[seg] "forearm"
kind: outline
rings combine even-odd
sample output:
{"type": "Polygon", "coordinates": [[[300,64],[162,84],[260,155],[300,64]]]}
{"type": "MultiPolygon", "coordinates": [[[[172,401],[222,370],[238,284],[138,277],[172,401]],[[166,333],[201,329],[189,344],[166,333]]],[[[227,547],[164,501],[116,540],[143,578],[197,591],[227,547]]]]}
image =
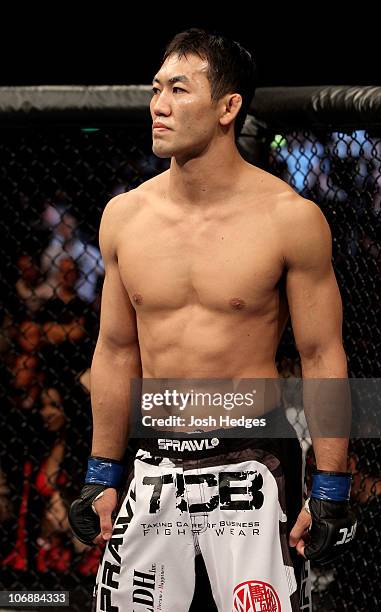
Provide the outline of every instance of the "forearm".
{"type": "Polygon", "coordinates": [[[345,353],[341,346],[337,346],[328,351],[318,353],[305,357],[301,356],[303,381],[303,400],[305,413],[311,436],[318,469],[332,471],[347,471],[348,438],[351,421],[351,412],[349,386],[347,379],[347,363],[345,353]]]}
{"type": "Polygon", "coordinates": [[[130,383],[132,379],[141,377],[141,366],[139,348],[135,343],[123,350],[108,346],[98,340],[94,355],[91,370],[91,395],[93,418],[93,431],[92,454],[99,456],[120,460],[123,456],[126,447],[128,436],[128,424],[130,405],[130,383]]]}
{"type": "Polygon", "coordinates": [[[348,438],[335,438],[331,437],[325,438],[313,437],[312,439],[314,451],[316,459],[316,465],[319,470],[322,470],[334,472],[347,472],[348,470],[347,460],[348,446],[348,438]]]}

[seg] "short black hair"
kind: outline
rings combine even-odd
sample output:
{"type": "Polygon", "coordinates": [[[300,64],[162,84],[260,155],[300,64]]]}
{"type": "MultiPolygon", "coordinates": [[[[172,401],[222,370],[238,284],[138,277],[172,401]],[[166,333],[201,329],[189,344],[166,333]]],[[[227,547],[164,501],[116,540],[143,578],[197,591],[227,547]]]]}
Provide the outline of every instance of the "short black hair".
{"type": "Polygon", "coordinates": [[[208,78],[211,88],[211,97],[213,101],[217,101],[227,93],[239,93],[242,97],[242,105],[235,122],[235,137],[238,138],[244,123],[251,102],[255,92],[256,80],[256,67],[250,52],[239,43],[221,34],[196,28],[191,28],[174,36],[167,46],[163,58],[163,63],[170,55],[176,55],[180,58],[192,54],[197,55],[208,62],[208,78]]]}

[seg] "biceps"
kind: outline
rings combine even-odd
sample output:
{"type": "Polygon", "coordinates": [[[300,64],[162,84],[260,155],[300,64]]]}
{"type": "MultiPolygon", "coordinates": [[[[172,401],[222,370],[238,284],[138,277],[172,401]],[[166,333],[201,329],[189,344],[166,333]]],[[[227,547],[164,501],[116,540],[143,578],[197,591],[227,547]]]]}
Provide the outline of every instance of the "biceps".
{"type": "Polygon", "coordinates": [[[342,306],[340,294],[332,267],[323,275],[317,275],[310,271],[290,271],[287,276],[287,294],[295,340],[300,353],[307,356],[319,350],[323,350],[337,343],[342,343],[342,306]]]}
{"type": "Polygon", "coordinates": [[[117,266],[115,265],[108,270],[103,285],[101,307],[100,328],[99,339],[120,349],[137,342],[137,333],[135,312],[130,301],[128,294],[121,280],[117,266]]]}

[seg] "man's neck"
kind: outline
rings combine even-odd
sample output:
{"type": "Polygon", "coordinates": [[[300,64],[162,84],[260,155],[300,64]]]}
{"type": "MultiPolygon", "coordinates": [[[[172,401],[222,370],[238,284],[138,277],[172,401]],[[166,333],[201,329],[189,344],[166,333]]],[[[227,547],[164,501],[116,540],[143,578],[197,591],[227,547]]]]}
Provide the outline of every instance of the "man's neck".
{"type": "Polygon", "coordinates": [[[178,160],[174,156],[171,160],[169,179],[169,196],[176,201],[196,206],[215,202],[227,197],[235,192],[238,178],[246,164],[235,147],[228,147],[222,155],[220,151],[212,150],[199,156],[186,160],[178,160]]]}

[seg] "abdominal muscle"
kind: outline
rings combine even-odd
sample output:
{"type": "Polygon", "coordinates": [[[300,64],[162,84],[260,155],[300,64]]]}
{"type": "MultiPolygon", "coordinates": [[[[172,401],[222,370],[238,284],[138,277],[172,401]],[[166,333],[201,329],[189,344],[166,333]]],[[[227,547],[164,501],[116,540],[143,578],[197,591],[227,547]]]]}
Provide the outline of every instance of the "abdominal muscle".
{"type": "MultiPolygon", "coordinates": [[[[279,405],[280,393],[276,381],[279,377],[275,362],[275,355],[279,339],[278,318],[267,315],[255,316],[251,313],[245,314],[218,312],[209,313],[203,309],[191,312],[182,309],[166,313],[146,314],[137,318],[143,377],[143,393],[145,388],[144,379],[156,379],[154,388],[163,393],[166,389],[176,389],[178,393],[196,392],[210,395],[230,393],[251,393],[255,387],[255,405],[235,407],[227,412],[222,406],[188,405],[181,411],[170,406],[154,407],[150,412],[151,417],[164,418],[170,415],[192,416],[196,419],[211,415],[215,419],[218,426],[202,427],[205,431],[219,428],[219,416],[242,416],[251,418],[263,415],[279,405]],[[164,379],[161,384],[157,379],[164,379]]],[[[190,431],[182,426],[181,431],[190,431]]],[[[160,426],[156,429],[169,429],[160,426]]]]}

